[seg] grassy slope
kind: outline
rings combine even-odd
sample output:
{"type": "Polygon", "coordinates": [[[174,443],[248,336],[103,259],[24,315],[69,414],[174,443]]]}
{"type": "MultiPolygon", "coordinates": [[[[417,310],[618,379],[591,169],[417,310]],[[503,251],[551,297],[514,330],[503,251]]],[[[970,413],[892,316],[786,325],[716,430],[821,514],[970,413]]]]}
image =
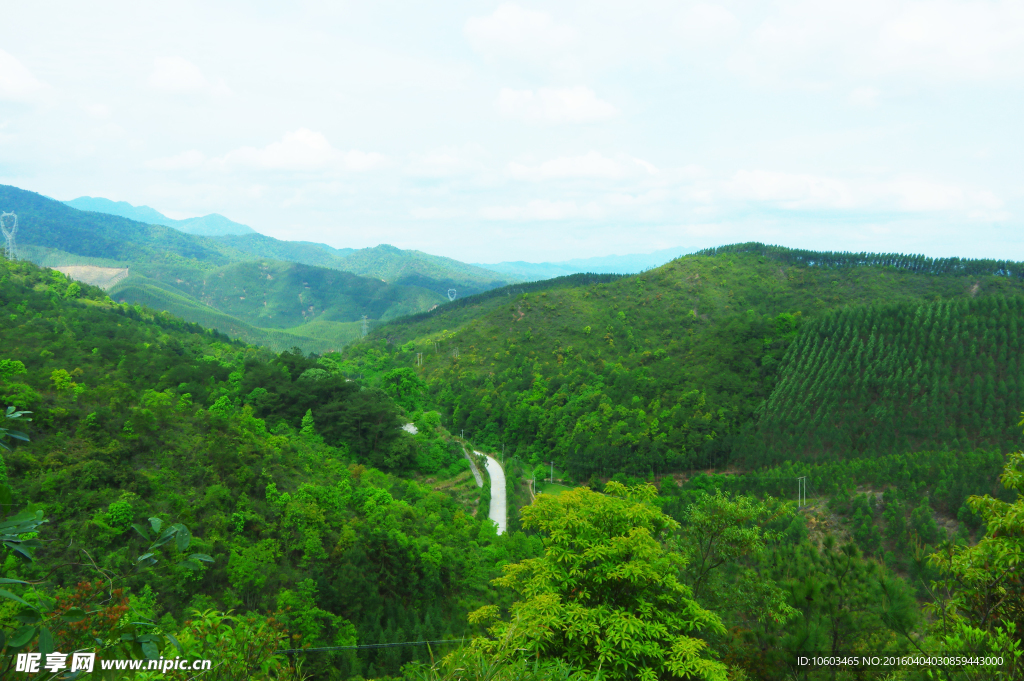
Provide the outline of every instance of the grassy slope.
{"type": "Polygon", "coordinates": [[[219,236],[218,241],[235,250],[257,258],[266,258],[289,261],[339,270],[391,283],[421,286],[443,296],[449,288],[455,288],[463,295],[471,295],[504,285],[515,278],[444,257],[383,245],[362,249],[334,249],[324,244],[280,241],[263,235],[219,236]]]}
{"type": "Polygon", "coordinates": [[[109,292],[116,299],[163,309],[253,343],[266,344],[278,351],[297,346],[308,352],[322,352],[340,349],[357,335],[350,326],[365,315],[372,320],[385,319],[425,309],[441,301],[440,297],[422,288],[394,285],[340,271],[280,261],[235,263],[214,269],[154,265],[135,268],[148,276],[133,275],[109,292]],[[317,323],[307,331],[302,327],[311,323],[317,323]]]}
{"type": "MultiPolygon", "coordinates": [[[[623,417],[635,428],[636,408],[646,412],[648,427],[660,408],[679,403],[688,390],[705,390],[707,402],[701,409],[721,448],[731,450],[730,436],[754,419],[756,410],[772,391],[781,358],[795,334],[779,332],[776,315],[801,312],[797,319],[814,318],[831,309],[886,301],[906,303],[1024,293],[1021,282],[998,276],[929,275],[879,266],[836,269],[783,264],[773,258],[749,253],[710,256],[687,256],[650,272],[605,284],[538,291],[512,298],[489,295],[463,301],[462,305],[377,328],[370,338],[386,338],[397,347],[410,342],[407,352],[394,353],[393,364],[413,366],[417,352],[423,352],[424,364],[418,371],[432,383],[436,399],[454,416],[454,426],[477,432],[494,422],[500,435],[525,452],[541,451],[563,457],[579,442],[566,434],[575,424],[555,420],[558,405],[571,405],[593,388],[604,392],[612,409],[634,409],[623,417]]],[[[606,441],[612,442],[613,419],[594,427],[608,430],[606,441]]],[[[636,443],[619,439],[619,447],[636,447],[636,443]]],[[[361,350],[354,348],[351,356],[357,361],[361,350]]],[[[668,416],[657,427],[668,429],[668,416]]],[[[581,407],[576,414],[586,418],[587,410],[581,407]]],[[[680,446],[694,446],[683,438],[680,446]]]]}
{"type": "Polygon", "coordinates": [[[299,346],[306,351],[325,352],[343,347],[344,342],[333,342],[328,338],[317,339],[302,333],[301,328],[289,330],[259,328],[202,303],[161,282],[138,275],[133,275],[121,282],[110,291],[110,295],[116,300],[164,311],[252,344],[264,345],[277,352],[299,346]]]}

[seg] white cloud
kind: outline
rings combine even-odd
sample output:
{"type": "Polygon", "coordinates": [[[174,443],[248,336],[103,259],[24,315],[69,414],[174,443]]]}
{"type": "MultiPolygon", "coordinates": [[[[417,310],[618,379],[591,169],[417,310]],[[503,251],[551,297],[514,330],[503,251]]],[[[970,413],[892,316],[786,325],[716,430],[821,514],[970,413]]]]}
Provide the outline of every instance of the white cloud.
{"type": "Polygon", "coordinates": [[[905,177],[893,181],[888,184],[887,189],[896,199],[899,207],[904,210],[918,212],[947,211],[964,211],[991,214],[998,214],[1003,205],[1002,201],[989,190],[970,189],[953,185],[938,183],[922,179],[905,177]]]}
{"type": "Polygon", "coordinates": [[[675,19],[675,30],[690,44],[705,45],[709,43],[721,41],[734,35],[739,28],[739,23],[736,17],[726,8],[718,5],[699,2],[684,7],[677,15],[675,19]]]}
{"type": "Polygon", "coordinates": [[[204,154],[197,150],[190,150],[179,153],[173,156],[149,160],[144,165],[148,168],[156,170],[187,170],[199,168],[204,164],[205,160],[204,154]]]}
{"type": "Polygon", "coordinates": [[[859,107],[868,108],[872,108],[877,105],[877,100],[880,94],[879,90],[869,87],[859,87],[850,92],[847,99],[852,104],[859,107]]]}
{"type": "Polygon", "coordinates": [[[30,70],[12,55],[0,49],[0,100],[19,102],[28,102],[35,101],[47,90],[47,86],[33,75],[30,70]]]}
{"type": "Polygon", "coordinates": [[[111,110],[109,106],[101,103],[91,103],[87,104],[83,104],[82,108],[91,116],[98,119],[107,119],[111,114],[111,110]]]}
{"type": "Polygon", "coordinates": [[[414,153],[409,155],[409,159],[404,170],[407,175],[432,178],[449,177],[467,174],[479,168],[479,164],[471,157],[477,153],[445,148],[422,154],[414,153]]]}
{"type": "Polygon", "coordinates": [[[877,62],[910,71],[941,71],[945,75],[976,77],[986,77],[1008,70],[1019,72],[1024,68],[1020,62],[1024,40],[1024,6],[1017,2],[956,2],[948,0],[932,0],[928,2],[907,2],[896,8],[879,26],[876,47],[877,62]],[[1007,64],[1006,59],[1015,60],[1007,64]]]}
{"type": "Polygon", "coordinates": [[[557,179],[586,178],[601,178],[616,179],[639,173],[654,174],[658,171],[651,163],[637,159],[629,158],[622,160],[616,160],[606,157],[594,150],[584,155],[572,157],[566,156],[554,158],[537,165],[526,165],[514,162],[508,164],[507,171],[510,176],[516,179],[538,181],[557,179]]]}
{"type": "Polygon", "coordinates": [[[500,91],[497,106],[500,113],[505,116],[531,122],[572,123],[583,123],[604,120],[614,117],[619,113],[616,107],[598,98],[592,90],[583,86],[557,89],[549,88],[542,88],[536,91],[504,88],[500,91]]]}
{"type": "Polygon", "coordinates": [[[563,201],[533,200],[524,205],[518,206],[497,206],[482,208],[479,216],[487,220],[504,221],[552,221],[579,218],[597,219],[603,215],[603,211],[594,203],[590,203],[580,206],[574,201],[563,201]]]}
{"type": "Polygon", "coordinates": [[[409,215],[415,219],[420,220],[433,220],[444,219],[448,220],[462,217],[466,214],[464,210],[456,208],[445,208],[433,206],[429,207],[414,207],[409,210],[409,215]]]}
{"type": "Polygon", "coordinates": [[[821,86],[845,75],[856,78],[923,77],[935,82],[1013,76],[1024,74],[1024,4],[1003,0],[988,2],[964,2],[957,0],[862,0],[856,3],[823,3],[816,0],[791,0],[773,3],[747,29],[730,63],[739,71],[760,80],[810,83],[821,86]]]}
{"type": "Polygon", "coordinates": [[[304,128],[284,134],[282,141],[274,142],[262,148],[244,147],[229,152],[221,157],[211,160],[211,165],[223,168],[248,168],[258,170],[299,171],[323,171],[330,170],[363,171],[374,169],[386,164],[388,158],[378,153],[355,150],[344,152],[335,149],[323,134],[304,128]]]}
{"type": "Polygon", "coordinates": [[[488,56],[499,55],[512,56],[532,61],[547,59],[570,45],[576,39],[576,31],[570,27],[556,25],[548,13],[525,9],[513,3],[501,4],[490,16],[471,18],[465,23],[464,32],[471,45],[477,51],[488,56]]]}
{"type": "Polygon", "coordinates": [[[203,93],[210,94],[223,94],[227,93],[227,88],[221,83],[215,85],[208,81],[198,66],[180,56],[156,58],[153,71],[149,77],[149,85],[155,89],[165,92],[175,94],[203,93]]]}
{"type": "Polygon", "coordinates": [[[777,203],[784,208],[847,208],[852,206],[853,198],[850,189],[846,183],[835,179],[810,175],[758,170],[751,171],[741,170],[735,174],[731,181],[726,186],[726,193],[736,199],[777,203]]]}
{"type": "Polygon", "coordinates": [[[792,210],[819,209],[846,210],[895,210],[908,213],[942,213],[984,220],[1006,220],[1010,214],[1003,209],[1003,201],[990,190],[938,182],[918,177],[904,176],[893,179],[848,180],[812,175],[756,170],[736,172],[731,180],[722,184],[717,192],[712,191],[709,198],[713,201],[717,198],[773,204],[781,208],[792,210]]]}

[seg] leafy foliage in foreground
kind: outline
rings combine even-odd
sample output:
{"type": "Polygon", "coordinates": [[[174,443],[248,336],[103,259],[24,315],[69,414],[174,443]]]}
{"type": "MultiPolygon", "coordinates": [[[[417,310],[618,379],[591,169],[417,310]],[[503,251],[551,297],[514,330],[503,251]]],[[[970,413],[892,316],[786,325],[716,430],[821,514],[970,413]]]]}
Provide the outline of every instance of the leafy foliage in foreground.
{"type": "MultiPolygon", "coordinates": [[[[653,486],[627,488],[612,482],[601,495],[583,487],[557,496],[540,495],[535,503],[523,510],[522,526],[544,533],[544,555],[507,566],[495,583],[519,594],[506,620],[490,626],[491,639],[476,641],[489,651],[505,643],[540,658],[564,660],[574,667],[610,679],[694,678],[724,680],[727,668],[710,657],[704,635],[725,633],[718,617],[695,602],[689,589],[675,577],[685,561],[681,555],[665,550],[662,543],[679,525],[648,503],[657,495],[653,486]]],[[[475,622],[485,622],[498,614],[496,606],[488,606],[471,615],[475,622]]]]}

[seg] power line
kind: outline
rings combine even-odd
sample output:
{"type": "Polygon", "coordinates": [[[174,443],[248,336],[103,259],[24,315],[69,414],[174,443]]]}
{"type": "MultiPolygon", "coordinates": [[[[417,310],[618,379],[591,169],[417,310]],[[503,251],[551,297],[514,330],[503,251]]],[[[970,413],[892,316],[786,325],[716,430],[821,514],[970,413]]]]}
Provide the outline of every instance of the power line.
{"type": "Polygon", "coordinates": [[[464,639],[449,639],[451,640],[428,641],[406,642],[367,644],[351,646],[342,646],[311,648],[279,650],[275,653],[317,652],[321,651],[344,650],[371,649],[402,646],[419,645],[439,644],[464,643],[464,639]]]}

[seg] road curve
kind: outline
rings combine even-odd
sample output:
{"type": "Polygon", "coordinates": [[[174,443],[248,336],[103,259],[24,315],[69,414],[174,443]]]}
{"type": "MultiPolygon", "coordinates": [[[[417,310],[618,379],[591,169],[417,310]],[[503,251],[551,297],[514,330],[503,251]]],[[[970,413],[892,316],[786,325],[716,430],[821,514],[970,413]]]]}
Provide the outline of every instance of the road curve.
{"type": "Polygon", "coordinates": [[[498,461],[492,456],[476,451],[478,455],[486,456],[486,466],[490,481],[491,496],[489,514],[489,518],[497,524],[497,533],[502,534],[506,531],[507,517],[506,486],[504,472],[498,461]]]}

